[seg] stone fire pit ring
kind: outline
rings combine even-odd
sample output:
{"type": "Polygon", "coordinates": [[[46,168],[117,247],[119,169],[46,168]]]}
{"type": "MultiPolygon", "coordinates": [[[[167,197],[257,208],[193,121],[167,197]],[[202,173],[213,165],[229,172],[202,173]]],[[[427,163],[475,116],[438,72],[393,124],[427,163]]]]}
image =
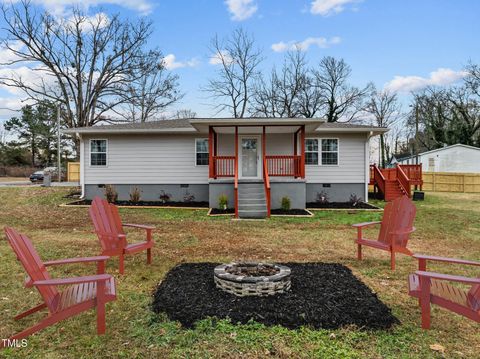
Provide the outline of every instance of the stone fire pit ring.
{"type": "Polygon", "coordinates": [[[240,297],[249,296],[267,296],[287,292],[291,286],[290,274],[291,276],[291,269],[287,266],[269,263],[249,262],[222,264],[214,268],[214,280],[217,287],[224,291],[240,297]],[[258,275],[260,276],[241,274],[234,274],[235,271],[239,272],[253,270],[258,268],[275,273],[271,275],[258,275]]]}

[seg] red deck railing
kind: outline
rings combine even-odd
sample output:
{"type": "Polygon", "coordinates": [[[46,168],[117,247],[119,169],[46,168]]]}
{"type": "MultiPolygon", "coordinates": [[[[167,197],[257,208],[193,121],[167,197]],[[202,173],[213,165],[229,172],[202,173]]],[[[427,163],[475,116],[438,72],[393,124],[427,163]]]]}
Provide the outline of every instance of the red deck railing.
{"type": "Polygon", "coordinates": [[[397,166],[396,169],[396,176],[401,188],[408,197],[411,197],[411,190],[410,181],[409,179],[403,170],[401,166],[397,166]]]}
{"type": "Polygon", "coordinates": [[[301,164],[301,156],[295,155],[273,155],[271,156],[266,156],[266,164],[268,171],[269,176],[279,176],[298,177],[302,177],[301,164]]]}
{"type": "Polygon", "coordinates": [[[422,166],[421,164],[417,165],[415,164],[413,165],[399,165],[409,179],[411,184],[423,184],[422,175],[422,166]]]}
{"type": "Polygon", "coordinates": [[[213,156],[214,176],[215,178],[222,177],[234,177],[235,175],[235,156],[213,156]]]}

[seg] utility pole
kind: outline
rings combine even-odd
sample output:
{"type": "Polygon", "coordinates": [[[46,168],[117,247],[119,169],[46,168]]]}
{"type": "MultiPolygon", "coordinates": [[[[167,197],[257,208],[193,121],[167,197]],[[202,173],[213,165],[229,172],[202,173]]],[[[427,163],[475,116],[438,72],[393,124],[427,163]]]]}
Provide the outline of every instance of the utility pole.
{"type": "Polygon", "coordinates": [[[60,184],[61,180],[61,143],[60,114],[60,105],[57,105],[57,165],[58,181],[60,184]]]}
{"type": "Polygon", "coordinates": [[[416,103],[415,106],[415,149],[416,161],[416,165],[418,165],[418,151],[419,144],[418,133],[419,124],[418,113],[418,103],[416,103]]]}

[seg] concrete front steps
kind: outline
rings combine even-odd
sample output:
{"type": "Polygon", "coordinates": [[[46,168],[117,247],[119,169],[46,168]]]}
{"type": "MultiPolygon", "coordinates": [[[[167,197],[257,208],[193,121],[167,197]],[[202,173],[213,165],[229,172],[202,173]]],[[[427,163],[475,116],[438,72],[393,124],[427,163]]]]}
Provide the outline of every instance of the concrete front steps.
{"type": "Polygon", "coordinates": [[[238,210],[239,218],[250,219],[263,219],[267,217],[267,211],[265,191],[263,182],[248,182],[246,183],[239,183],[238,188],[238,210]]]}

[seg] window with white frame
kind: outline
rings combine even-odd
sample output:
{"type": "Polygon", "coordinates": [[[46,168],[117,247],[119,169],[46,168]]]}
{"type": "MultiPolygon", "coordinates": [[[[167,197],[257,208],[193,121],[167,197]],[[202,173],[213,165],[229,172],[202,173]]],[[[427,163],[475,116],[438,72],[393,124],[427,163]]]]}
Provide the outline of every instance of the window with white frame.
{"type": "Polygon", "coordinates": [[[94,139],[90,140],[90,165],[93,166],[106,166],[107,164],[107,140],[103,139],[94,139]]]}
{"type": "Polygon", "coordinates": [[[196,155],[196,165],[208,165],[209,163],[209,144],[208,139],[196,139],[195,141],[196,155]]]}
{"type": "Polygon", "coordinates": [[[338,165],[338,139],[322,139],[321,158],[321,164],[324,165],[338,165]]]}
{"type": "Polygon", "coordinates": [[[320,139],[310,138],[305,140],[305,165],[338,165],[338,139],[320,139]]]}
{"type": "Polygon", "coordinates": [[[306,139],[305,142],[305,164],[308,165],[318,165],[319,153],[318,139],[306,139]]]}

